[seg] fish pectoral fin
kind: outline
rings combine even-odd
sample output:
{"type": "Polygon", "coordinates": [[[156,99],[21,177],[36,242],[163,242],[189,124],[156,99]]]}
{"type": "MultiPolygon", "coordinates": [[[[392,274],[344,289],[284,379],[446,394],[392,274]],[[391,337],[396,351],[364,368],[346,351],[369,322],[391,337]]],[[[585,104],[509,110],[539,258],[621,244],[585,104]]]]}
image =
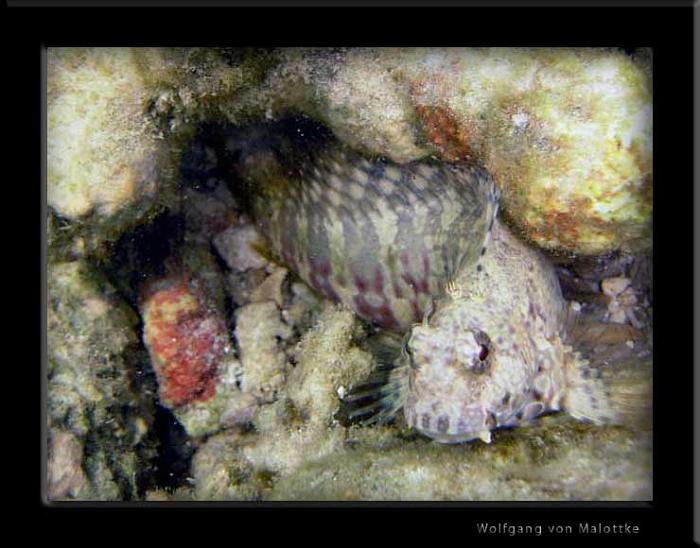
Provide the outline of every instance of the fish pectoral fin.
{"type": "Polygon", "coordinates": [[[491,432],[490,430],[486,430],[481,432],[480,432],[477,437],[482,441],[487,444],[491,444],[492,438],[491,432]]]}

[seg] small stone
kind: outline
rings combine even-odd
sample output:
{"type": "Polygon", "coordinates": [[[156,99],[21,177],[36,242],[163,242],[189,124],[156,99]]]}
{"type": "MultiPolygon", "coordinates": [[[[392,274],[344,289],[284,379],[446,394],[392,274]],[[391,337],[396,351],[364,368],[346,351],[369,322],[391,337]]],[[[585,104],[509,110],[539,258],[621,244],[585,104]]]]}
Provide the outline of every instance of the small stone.
{"type": "Polygon", "coordinates": [[[252,246],[255,242],[261,239],[253,225],[235,225],[230,227],[218,234],[213,239],[213,243],[216,249],[231,270],[238,272],[244,272],[248,270],[261,268],[265,267],[268,263],[252,246]]]}
{"type": "Polygon", "coordinates": [[[48,500],[59,500],[73,497],[81,492],[87,486],[87,480],[81,466],[83,451],[82,445],[77,437],[70,432],[61,430],[52,430],[50,435],[48,469],[48,500]]]}
{"type": "Polygon", "coordinates": [[[258,408],[257,399],[251,394],[243,392],[239,392],[233,397],[229,398],[228,406],[221,416],[220,421],[221,424],[228,427],[238,425],[242,425],[251,422],[255,417],[258,408]]]}
{"type": "Polygon", "coordinates": [[[282,291],[283,283],[289,271],[283,267],[276,267],[274,271],[253,291],[250,298],[251,302],[255,302],[274,301],[278,307],[282,308],[284,299],[282,291]]]}
{"type": "Polygon", "coordinates": [[[601,282],[601,286],[603,293],[612,297],[615,297],[621,294],[630,286],[631,282],[628,278],[622,277],[614,277],[605,279],[601,282]]]}

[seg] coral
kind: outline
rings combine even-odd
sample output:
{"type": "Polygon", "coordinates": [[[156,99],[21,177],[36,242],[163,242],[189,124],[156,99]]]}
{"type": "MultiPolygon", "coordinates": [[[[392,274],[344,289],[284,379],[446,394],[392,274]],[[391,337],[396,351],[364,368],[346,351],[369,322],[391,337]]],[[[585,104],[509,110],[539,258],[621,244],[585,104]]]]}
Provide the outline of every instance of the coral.
{"type": "Polygon", "coordinates": [[[144,342],[149,351],[158,380],[160,400],[167,406],[176,407],[194,401],[206,401],[214,395],[217,376],[217,368],[223,356],[232,349],[228,339],[225,322],[215,310],[207,307],[203,299],[185,278],[167,278],[153,283],[146,291],[142,301],[141,308],[144,325],[144,342]]]}

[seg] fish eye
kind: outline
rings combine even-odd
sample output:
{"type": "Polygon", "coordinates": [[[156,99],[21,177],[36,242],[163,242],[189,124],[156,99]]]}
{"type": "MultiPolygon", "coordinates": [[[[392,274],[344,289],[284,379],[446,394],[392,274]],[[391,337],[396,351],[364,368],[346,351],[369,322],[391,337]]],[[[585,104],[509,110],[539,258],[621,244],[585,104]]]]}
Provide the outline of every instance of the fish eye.
{"type": "Polygon", "coordinates": [[[475,330],[473,333],[475,341],[478,347],[474,348],[472,356],[473,356],[471,366],[472,370],[478,373],[485,373],[490,366],[490,363],[492,359],[491,354],[493,348],[490,337],[484,332],[480,330],[475,330]]]}
{"type": "Polygon", "coordinates": [[[489,350],[487,346],[482,344],[481,346],[480,344],[480,350],[479,355],[478,357],[480,361],[485,361],[489,354],[489,350]]]}

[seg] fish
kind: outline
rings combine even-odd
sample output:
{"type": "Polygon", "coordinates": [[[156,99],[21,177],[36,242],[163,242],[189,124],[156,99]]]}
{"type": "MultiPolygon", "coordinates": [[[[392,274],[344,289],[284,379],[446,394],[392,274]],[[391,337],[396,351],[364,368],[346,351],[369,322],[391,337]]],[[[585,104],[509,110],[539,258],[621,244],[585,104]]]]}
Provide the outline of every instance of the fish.
{"type": "Polygon", "coordinates": [[[413,326],[404,339],[401,357],[388,375],[388,381],[374,406],[382,408],[382,417],[390,417],[402,409],[406,423],[422,434],[442,443],[453,444],[479,439],[490,444],[493,431],[499,428],[520,426],[546,413],[564,411],[577,419],[601,425],[619,423],[622,419],[610,394],[611,385],[603,379],[601,373],[570,345],[569,331],[577,318],[576,308],[564,300],[554,268],[542,253],[518,239],[501,219],[494,222],[489,245],[474,266],[458,272],[447,288],[445,295],[436,302],[434,312],[422,322],[413,326]]]}
{"type": "Polygon", "coordinates": [[[426,314],[457,272],[474,264],[485,246],[498,203],[497,189],[486,170],[427,160],[398,164],[384,158],[368,158],[329,138],[313,140],[294,138],[298,133],[312,134],[314,130],[292,131],[290,136],[276,128],[254,129],[232,141],[229,148],[237,150],[237,187],[263,239],[261,246],[325,298],[344,304],[362,318],[382,329],[403,333],[426,314]]]}
{"type": "Polygon", "coordinates": [[[403,411],[404,421],[416,431],[441,443],[460,443],[478,439],[490,444],[494,429],[521,425],[546,413],[564,410],[576,418],[602,424],[617,420],[601,374],[568,344],[568,330],[576,316],[564,299],[555,270],[543,254],[516,237],[499,216],[499,194],[492,176],[479,166],[425,160],[398,164],[382,158],[368,158],[326,137],[304,141],[259,128],[236,139],[238,182],[252,217],[267,246],[280,261],[324,297],[345,304],[361,317],[387,332],[376,354],[380,363],[374,376],[343,399],[356,407],[349,415],[350,420],[364,417],[363,424],[386,422],[403,411]]]}

